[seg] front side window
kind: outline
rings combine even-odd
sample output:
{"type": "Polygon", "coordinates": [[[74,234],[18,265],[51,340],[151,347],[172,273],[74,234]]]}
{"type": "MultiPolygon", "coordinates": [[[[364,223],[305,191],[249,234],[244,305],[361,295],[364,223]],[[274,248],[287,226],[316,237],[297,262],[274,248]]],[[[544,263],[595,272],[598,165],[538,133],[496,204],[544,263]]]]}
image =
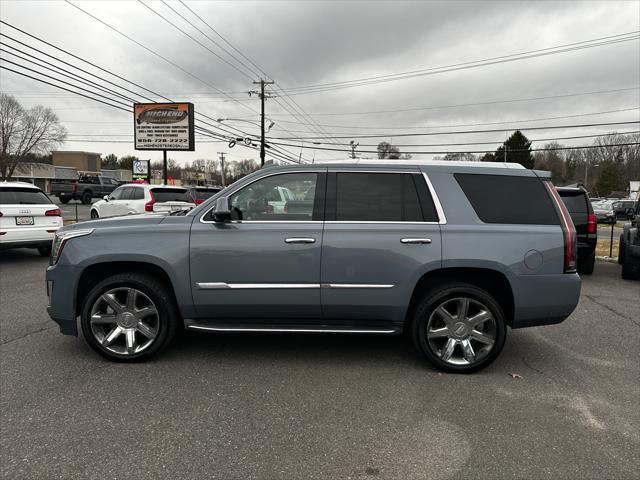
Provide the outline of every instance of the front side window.
{"type": "Polygon", "coordinates": [[[124,189],[124,187],[120,187],[120,188],[115,189],[111,194],[109,198],[111,200],[120,200],[122,196],[124,189]]]}
{"type": "Polygon", "coordinates": [[[410,222],[437,221],[437,216],[425,183],[420,175],[406,173],[364,173],[338,172],[336,182],[336,205],[335,220],[339,221],[394,222],[410,222]],[[423,206],[418,193],[418,188],[425,188],[423,206]]]}
{"type": "Polygon", "coordinates": [[[310,221],[313,217],[315,195],[306,195],[311,189],[315,190],[318,174],[313,172],[274,175],[257,180],[230,196],[229,203],[233,220],[286,221],[310,221]]]}

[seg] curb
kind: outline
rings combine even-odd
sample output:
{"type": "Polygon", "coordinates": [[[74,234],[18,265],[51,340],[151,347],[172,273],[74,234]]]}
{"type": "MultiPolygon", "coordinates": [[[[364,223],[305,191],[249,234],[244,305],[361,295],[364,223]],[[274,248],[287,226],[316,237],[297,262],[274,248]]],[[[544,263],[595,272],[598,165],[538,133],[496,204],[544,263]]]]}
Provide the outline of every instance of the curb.
{"type": "Polygon", "coordinates": [[[618,261],[616,257],[600,256],[596,256],[596,260],[603,262],[612,263],[618,263],[618,261]]]}

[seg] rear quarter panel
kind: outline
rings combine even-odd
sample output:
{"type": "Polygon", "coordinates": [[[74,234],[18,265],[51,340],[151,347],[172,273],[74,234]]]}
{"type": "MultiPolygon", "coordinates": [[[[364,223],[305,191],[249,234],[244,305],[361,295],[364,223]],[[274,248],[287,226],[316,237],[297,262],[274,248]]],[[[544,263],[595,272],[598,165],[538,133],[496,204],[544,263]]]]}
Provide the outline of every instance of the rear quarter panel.
{"type": "MultiPolygon", "coordinates": [[[[492,269],[503,273],[511,285],[515,305],[513,327],[526,326],[532,322],[553,323],[552,319],[568,315],[575,308],[579,295],[579,279],[576,275],[564,274],[564,238],[560,225],[498,224],[483,223],[478,217],[459,184],[451,173],[427,172],[439,196],[448,222],[441,226],[443,268],[467,267],[492,269]]],[[[493,175],[513,175],[514,171],[495,170],[473,173],[489,173],[493,175]]],[[[532,171],[516,171],[517,175],[536,176],[532,171]]]]}

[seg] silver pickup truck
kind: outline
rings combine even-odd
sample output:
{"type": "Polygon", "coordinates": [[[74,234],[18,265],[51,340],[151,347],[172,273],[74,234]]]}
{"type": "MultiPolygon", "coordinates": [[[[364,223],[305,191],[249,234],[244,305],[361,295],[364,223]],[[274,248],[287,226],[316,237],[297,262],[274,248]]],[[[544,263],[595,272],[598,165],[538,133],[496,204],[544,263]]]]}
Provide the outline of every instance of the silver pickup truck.
{"type": "Polygon", "coordinates": [[[78,335],[77,321],[89,346],[102,355],[115,361],[133,361],[151,356],[166,346],[179,328],[213,332],[295,332],[387,335],[405,333],[412,339],[419,353],[443,371],[470,372],[489,365],[503,349],[508,327],[517,328],[559,323],[569,316],[578,303],[581,281],[576,272],[576,232],[566,208],[551,183],[549,172],[527,170],[515,164],[460,162],[398,161],[364,161],[264,168],[227,187],[188,213],[99,220],[67,226],[57,232],[46,277],[50,304],[47,310],[63,334],[78,335]],[[291,212],[272,203],[283,188],[300,204],[291,212]]]}

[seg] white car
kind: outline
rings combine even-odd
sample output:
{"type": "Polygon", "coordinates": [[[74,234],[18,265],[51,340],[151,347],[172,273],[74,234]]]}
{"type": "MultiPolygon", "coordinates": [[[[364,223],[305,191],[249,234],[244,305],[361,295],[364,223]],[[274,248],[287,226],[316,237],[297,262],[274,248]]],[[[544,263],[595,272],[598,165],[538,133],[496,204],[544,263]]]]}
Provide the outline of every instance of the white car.
{"type": "Polygon", "coordinates": [[[135,184],[127,184],[119,187],[110,194],[91,206],[90,214],[92,219],[147,213],[168,213],[179,210],[188,210],[196,205],[187,188],[163,185],[135,184]]]}
{"type": "Polygon", "coordinates": [[[0,249],[27,247],[28,248],[36,248],[42,256],[49,256],[53,239],[57,230],[63,226],[62,212],[41,189],[29,183],[19,182],[0,182],[0,249]]]}

